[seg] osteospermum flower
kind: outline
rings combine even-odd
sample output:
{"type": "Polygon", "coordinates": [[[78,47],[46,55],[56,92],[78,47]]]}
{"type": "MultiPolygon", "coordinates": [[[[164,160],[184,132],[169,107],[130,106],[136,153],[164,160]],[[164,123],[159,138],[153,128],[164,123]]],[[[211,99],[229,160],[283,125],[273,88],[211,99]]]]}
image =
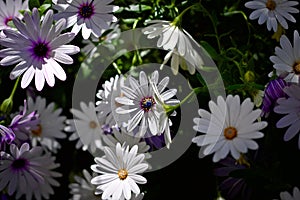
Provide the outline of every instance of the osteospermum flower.
{"type": "Polygon", "coordinates": [[[164,121],[160,121],[161,112],[163,111],[162,105],[155,101],[155,94],[152,85],[156,85],[159,95],[163,96],[166,100],[172,97],[176,94],[177,89],[172,89],[164,91],[167,86],[169,81],[169,77],[165,77],[158,83],[159,76],[158,71],[154,71],[149,78],[146,76],[145,72],[141,71],[139,75],[139,82],[131,76],[127,77],[129,80],[129,87],[125,86],[122,87],[121,90],[124,96],[115,98],[116,102],[122,104],[123,106],[117,108],[115,112],[121,115],[126,114],[130,119],[127,125],[127,131],[132,132],[139,125],[139,131],[138,136],[141,137],[145,135],[148,128],[153,135],[157,135],[162,133],[166,127],[164,121]]]}
{"type": "Polygon", "coordinates": [[[292,196],[288,191],[281,192],[280,195],[280,200],[296,200],[300,199],[300,192],[298,188],[296,187],[294,187],[292,196]]]}
{"type": "MultiPolygon", "coordinates": [[[[286,131],[286,132],[284,136],[284,141],[288,141],[290,140],[298,134],[300,130],[300,118],[299,114],[300,104],[300,86],[296,85],[292,85],[284,88],[283,90],[289,98],[282,97],[284,98],[278,98],[277,103],[278,105],[274,107],[274,112],[281,114],[285,114],[287,115],[283,117],[276,123],[276,127],[279,128],[289,127],[286,131]]],[[[299,135],[298,147],[300,150],[300,137],[299,135]]]]}
{"type": "Polygon", "coordinates": [[[6,187],[8,193],[10,196],[16,193],[15,197],[18,199],[25,195],[26,200],[34,199],[32,198],[39,199],[44,198],[49,199],[49,195],[54,193],[52,186],[57,186],[61,185],[53,178],[61,176],[62,175],[52,170],[60,166],[54,162],[54,158],[48,153],[44,154],[41,147],[36,147],[30,148],[28,143],[24,143],[19,149],[15,144],[10,144],[10,154],[5,152],[0,153],[1,157],[0,164],[1,162],[0,175],[0,190],[3,191],[6,187]]]}
{"type": "Polygon", "coordinates": [[[79,47],[72,45],[65,45],[75,37],[74,33],[65,33],[61,34],[65,25],[65,20],[59,20],[53,26],[53,11],[51,10],[47,11],[41,23],[40,20],[40,16],[38,10],[34,8],[31,15],[26,11],[24,15],[24,23],[18,19],[12,19],[18,31],[10,30],[4,30],[5,38],[0,38],[0,44],[6,48],[0,50],[0,57],[4,58],[0,61],[0,65],[7,66],[17,64],[10,74],[10,78],[13,79],[20,76],[24,73],[21,82],[21,87],[26,88],[35,76],[35,85],[38,91],[43,89],[45,81],[46,79],[47,84],[52,87],[55,83],[55,77],[63,81],[66,80],[66,74],[58,62],[65,64],[72,64],[73,60],[69,55],[79,52],[79,47]]]}
{"type": "Polygon", "coordinates": [[[138,150],[138,146],[136,145],[129,150],[129,146],[125,147],[121,147],[121,143],[117,143],[116,147],[112,149],[108,147],[104,147],[105,156],[101,157],[96,157],[95,160],[96,164],[92,165],[91,168],[94,172],[102,174],[93,178],[91,181],[92,184],[97,185],[97,189],[103,191],[102,195],[102,199],[107,199],[111,198],[115,200],[116,199],[131,199],[132,195],[132,191],[136,195],[140,194],[140,190],[137,184],[144,184],[148,181],[142,176],[140,174],[146,171],[148,167],[148,164],[144,162],[145,154],[137,154],[138,150]]]}
{"type": "Polygon", "coordinates": [[[202,132],[207,134],[194,137],[191,141],[204,148],[201,148],[199,156],[208,155],[214,153],[213,161],[217,162],[221,159],[225,158],[230,152],[235,159],[239,159],[241,153],[246,153],[250,149],[258,149],[258,144],[253,139],[259,138],[263,137],[263,133],[259,131],[267,126],[267,122],[263,121],[255,122],[259,117],[261,113],[260,109],[253,110],[254,105],[249,98],[245,99],[240,105],[240,99],[238,95],[234,96],[228,95],[225,101],[222,96],[218,96],[217,103],[210,101],[209,103],[210,113],[203,109],[199,109],[200,118],[194,118],[194,123],[196,124],[193,128],[197,131],[202,132]]]}
{"type": "Polygon", "coordinates": [[[55,16],[56,19],[66,18],[67,22],[67,28],[73,26],[71,31],[77,35],[80,30],[82,30],[82,36],[84,39],[88,39],[92,33],[94,36],[99,37],[102,35],[103,31],[109,29],[109,25],[113,22],[117,21],[116,17],[114,17],[112,13],[119,9],[119,6],[109,5],[113,0],[70,0],[63,4],[58,4],[54,6],[59,12],[55,16]]]}
{"type": "Polygon", "coordinates": [[[23,18],[23,15],[19,12],[23,10],[28,10],[28,0],[22,1],[24,0],[10,0],[9,3],[2,0],[0,0],[0,30],[6,29],[10,29],[13,27],[9,26],[9,22],[16,18],[21,19],[23,18]]]}
{"type": "Polygon", "coordinates": [[[203,61],[200,55],[195,49],[192,44],[192,42],[195,43],[193,38],[185,30],[181,29],[173,23],[168,21],[154,20],[149,23],[154,23],[147,27],[142,30],[145,35],[147,35],[147,39],[151,39],[159,37],[157,44],[157,46],[169,51],[170,51],[166,56],[163,64],[167,63],[167,62],[172,56],[171,63],[171,68],[175,76],[178,72],[178,68],[179,64],[183,69],[187,70],[192,74],[194,74],[196,68],[201,68],[203,65],[203,61]]]}
{"type": "Polygon", "coordinates": [[[298,31],[294,30],[294,40],[293,47],[286,35],[281,36],[280,41],[281,48],[276,46],[275,51],[276,56],[271,56],[270,59],[274,64],[273,66],[276,70],[277,77],[278,76],[284,78],[285,82],[290,82],[299,83],[300,67],[300,39],[298,31]]]}
{"type": "Polygon", "coordinates": [[[44,147],[53,152],[56,153],[58,149],[62,147],[56,139],[62,139],[66,137],[66,135],[63,131],[65,126],[64,122],[66,119],[66,117],[61,115],[62,109],[60,108],[55,109],[55,105],[53,101],[51,104],[46,105],[46,99],[39,96],[34,101],[32,98],[28,98],[27,105],[28,106],[27,113],[37,112],[38,116],[39,122],[36,127],[36,129],[31,129],[28,137],[26,138],[21,137],[21,135],[16,135],[18,139],[22,141],[26,140],[30,138],[33,146],[40,144],[44,147]]]}
{"type": "Polygon", "coordinates": [[[71,112],[74,116],[74,123],[73,121],[76,130],[77,131],[72,134],[77,134],[81,141],[82,145],[82,149],[85,150],[90,149],[92,153],[96,152],[96,148],[102,149],[103,147],[102,141],[103,139],[104,131],[102,127],[103,126],[105,125],[105,119],[104,117],[100,118],[97,117],[96,110],[94,105],[91,101],[87,106],[84,102],[81,102],[80,105],[81,110],[78,110],[73,108],[72,107],[71,112]]]}
{"type": "Polygon", "coordinates": [[[288,25],[287,20],[295,23],[297,21],[296,20],[291,14],[300,12],[299,11],[299,10],[293,7],[294,6],[298,5],[298,1],[280,0],[257,0],[253,1],[250,1],[245,4],[246,7],[255,10],[250,14],[249,19],[253,20],[258,18],[258,22],[260,25],[264,23],[268,24],[267,25],[267,29],[270,31],[272,28],[275,33],[277,31],[278,27],[278,22],[284,29],[288,29],[288,25]]]}

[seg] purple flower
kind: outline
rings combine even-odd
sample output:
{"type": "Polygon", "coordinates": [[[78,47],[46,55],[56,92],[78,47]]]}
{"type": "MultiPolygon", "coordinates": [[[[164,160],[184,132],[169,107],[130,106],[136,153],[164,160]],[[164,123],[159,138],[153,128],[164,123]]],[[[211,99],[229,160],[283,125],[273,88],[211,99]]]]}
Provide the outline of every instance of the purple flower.
{"type": "Polygon", "coordinates": [[[162,134],[160,135],[158,135],[150,137],[145,137],[144,139],[147,144],[148,145],[150,146],[150,150],[148,151],[154,151],[154,150],[163,148],[165,145],[164,135],[162,134]]]}
{"type": "Polygon", "coordinates": [[[283,90],[284,87],[288,85],[283,79],[279,78],[270,81],[267,86],[264,93],[265,93],[264,96],[263,101],[262,112],[261,116],[263,116],[267,117],[274,107],[277,99],[283,97],[287,96],[286,95],[283,90]]]}
{"type": "Polygon", "coordinates": [[[226,157],[226,158],[220,161],[219,163],[224,166],[214,169],[214,174],[219,177],[226,177],[226,179],[219,184],[219,189],[226,194],[227,199],[234,199],[242,194],[243,200],[246,200],[250,198],[251,194],[251,190],[246,183],[245,179],[235,177],[231,177],[230,174],[232,172],[238,170],[246,169],[248,167],[247,166],[243,164],[239,164],[236,160],[231,157],[226,157]]]}
{"type": "Polygon", "coordinates": [[[15,137],[15,135],[13,131],[9,128],[6,127],[2,125],[0,125],[0,136],[1,134],[0,143],[1,148],[4,142],[8,143],[6,144],[11,144],[15,137]]]}
{"type": "Polygon", "coordinates": [[[27,103],[25,99],[24,102],[24,106],[20,113],[13,118],[8,128],[18,135],[18,139],[25,140],[29,137],[29,133],[31,130],[35,130],[40,122],[37,112],[35,111],[32,112],[27,115],[26,116],[27,108],[27,103]]]}

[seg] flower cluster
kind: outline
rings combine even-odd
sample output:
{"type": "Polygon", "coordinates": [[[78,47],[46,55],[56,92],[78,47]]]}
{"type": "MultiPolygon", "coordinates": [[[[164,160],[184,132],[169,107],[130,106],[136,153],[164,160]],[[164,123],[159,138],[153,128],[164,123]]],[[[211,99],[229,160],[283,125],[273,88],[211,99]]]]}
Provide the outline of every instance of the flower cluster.
{"type": "Polygon", "coordinates": [[[118,200],[164,199],[178,199],[178,193],[184,193],[186,199],[225,199],[229,200],[246,199],[299,199],[300,113],[300,39],[297,20],[299,16],[298,1],[287,0],[219,1],[172,1],[72,0],[0,0],[0,89],[2,93],[0,108],[0,199],[29,199],[118,200]],[[203,177],[206,187],[197,188],[203,177]],[[192,178],[196,187],[188,183],[192,178]],[[166,192],[167,187],[173,188],[171,192],[166,192]],[[258,24],[251,21],[258,19],[258,24]]]}

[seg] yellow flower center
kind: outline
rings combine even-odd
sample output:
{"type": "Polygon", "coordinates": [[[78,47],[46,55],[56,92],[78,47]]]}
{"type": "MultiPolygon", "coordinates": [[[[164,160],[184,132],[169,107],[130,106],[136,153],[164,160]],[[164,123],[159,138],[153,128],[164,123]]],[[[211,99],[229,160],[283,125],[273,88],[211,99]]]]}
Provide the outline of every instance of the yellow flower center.
{"type": "Polygon", "coordinates": [[[42,127],[39,123],[37,126],[37,129],[33,130],[31,130],[31,133],[34,134],[32,135],[37,137],[41,136],[42,132],[42,127]]]}
{"type": "Polygon", "coordinates": [[[128,175],[128,171],[125,169],[121,169],[118,171],[118,175],[121,180],[122,180],[126,179],[128,175]]]}
{"type": "Polygon", "coordinates": [[[266,3],[266,8],[268,8],[270,10],[275,10],[276,6],[276,2],[273,0],[268,0],[266,3]]]}
{"type": "Polygon", "coordinates": [[[89,124],[90,128],[95,129],[97,127],[97,123],[95,121],[91,121],[89,124]]]}
{"type": "Polygon", "coordinates": [[[300,75],[300,62],[296,62],[293,67],[293,69],[294,73],[298,75],[299,73],[300,75]]]}
{"type": "Polygon", "coordinates": [[[224,131],[224,136],[227,140],[231,140],[235,138],[237,136],[237,132],[236,128],[229,126],[231,127],[227,127],[224,131]]]}

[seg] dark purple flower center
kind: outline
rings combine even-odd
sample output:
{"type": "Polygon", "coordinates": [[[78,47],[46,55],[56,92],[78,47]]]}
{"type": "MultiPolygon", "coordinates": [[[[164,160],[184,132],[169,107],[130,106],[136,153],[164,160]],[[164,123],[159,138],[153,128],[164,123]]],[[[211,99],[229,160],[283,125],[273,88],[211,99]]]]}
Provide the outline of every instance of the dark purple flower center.
{"type": "Polygon", "coordinates": [[[47,57],[49,50],[49,48],[47,44],[42,42],[38,42],[38,43],[34,45],[33,49],[34,55],[38,57],[39,58],[43,58],[47,57]]]}
{"type": "Polygon", "coordinates": [[[11,165],[12,169],[17,170],[22,170],[27,168],[28,164],[29,164],[27,160],[22,158],[20,158],[15,160],[14,160],[11,165]]]}
{"type": "Polygon", "coordinates": [[[276,2],[273,0],[268,0],[266,3],[266,8],[268,8],[270,10],[275,10],[276,6],[276,2]]]}
{"type": "Polygon", "coordinates": [[[11,20],[12,22],[13,17],[9,17],[5,18],[4,24],[8,26],[8,24],[11,20]]]}
{"type": "Polygon", "coordinates": [[[140,104],[141,108],[146,112],[148,112],[153,106],[156,102],[155,101],[153,97],[145,97],[141,100],[140,104]]]}
{"type": "Polygon", "coordinates": [[[78,13],[80,17],[85,18],[83,19],[90,18],[94,13],[94,6],[91,4],[85,3],[81,5],[79,9],[79,12],[78,13]]]}

